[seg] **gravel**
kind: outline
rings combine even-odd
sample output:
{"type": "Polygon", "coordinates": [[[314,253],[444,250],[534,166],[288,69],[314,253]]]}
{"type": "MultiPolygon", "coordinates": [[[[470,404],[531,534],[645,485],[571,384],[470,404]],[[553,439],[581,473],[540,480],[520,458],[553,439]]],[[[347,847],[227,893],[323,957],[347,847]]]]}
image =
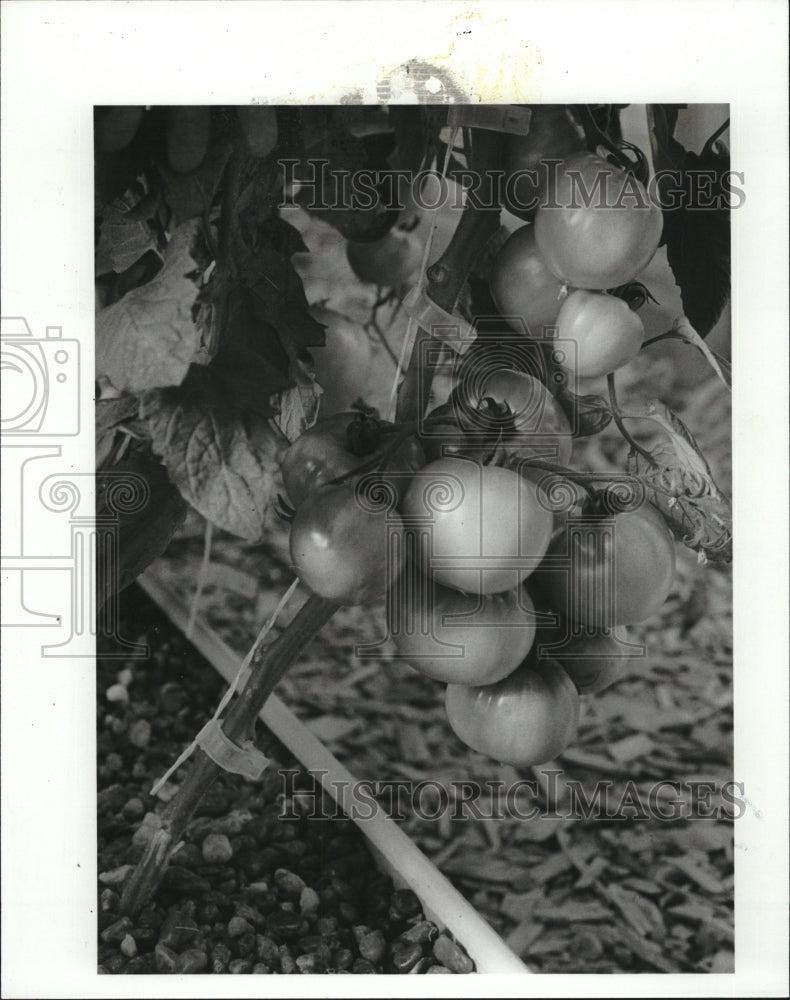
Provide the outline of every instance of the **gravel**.
{"type": "MultiPolygon", "coordinates": [[[[379,872],[362,834],[345,817],[305,815],[297,776],[293,798],[286,798],[278,769],[272,766],[258,784],[223,774],[211,788],[190,823],[154,899],[132,918],[119,912],[123,887],[158,824],[157,817],[187,769],[183,769],[152,799],[151,786],[210,716],[224,689],[221,679],[135,586],[122,594],[122,633],[150,646],[148,659],[122,662],[107,655],[98,661],[98,954],[100,974],[194,973],[235,974],[416,973],[472,972],[475,967],[463,950],[423,914],[419,898],[409,889],[395,888],[390,879],[379,872]]],[[[265,752],[290,768],[296,765],[267,733],[265,752]]]]}

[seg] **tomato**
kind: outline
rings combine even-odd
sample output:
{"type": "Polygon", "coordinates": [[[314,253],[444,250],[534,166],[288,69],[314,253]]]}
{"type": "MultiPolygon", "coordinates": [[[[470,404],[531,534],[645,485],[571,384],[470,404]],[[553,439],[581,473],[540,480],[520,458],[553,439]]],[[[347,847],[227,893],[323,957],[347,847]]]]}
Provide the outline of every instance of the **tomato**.
{"type": "Polygon", "coordinates": [[[96,109],[95,118],[95,139],[97,148],[103,152],[117,152],[129,145],[137,132],[144,110],[144,106],[133,106],[111,106],[96,109]]]}
{"type": "Polygon", "coordinates": [[[507,763],[517,767],[527,767],[547,762],[565,750],[574,738],[577,730],[580,704],[579,694],[569,676],[557,662],[548,660],[533,666],[527,661],[503,680],[491,685],[472,687],[450,684],[446,689],[445,708],[452,729],[465,744],[501,763],[507,763]]]}
{"type": "Polygon", "coordinates": [[[535,217],[535,235],[538,248],[550,270],[562,281],[576,287],[590,289],[606,289],[622,285],[632,280],[650,261],[658,247],[663,225],[661,209],[651,203],[643,186],[632,176],[593,153],[570,154],[557,168],[556,185],[550,184],[535,217]]]}
{"type": "Polygon", "coordinates": [[[437,460],[415,474],[402,504],[403,517],[430,528],[420,534],[422,566],[439,583],[469,593],[492,594],[512,589],[526,578],[546,552],[553,527],[553,515],[539,504],[535,485],[508,469],[481,465],[474,461],[452,457],[437,460]],[[435,559],[457,560],[457,565],[436,566],[435,559]]]}
{"type": "Polygon", "coordinates": [[[278,126],[276,108],[269,105],[242,105],[237,108],[237,114],[250,154],[257,158],[262,158],[266,156],[275,148],[278,138],[278,126]]]}
{"type": "Polygon", "coordinates": [[[573,445],[571,427],[561,407],[539,379],[522,372],[500,369],[486,378],[481,386],[480,395],[483,399],[491,399],[500,404],[506,404],[513,424],[513,429],[503,442],[506,453],[523,458],[536,457],[555,464],[568,465],[573,445]]]}
{"type": "Polygon", "coordinates": [[[205,106],[180,106],[167,109],[166,138],[168,163],[173,170],[180,173],[187,173],[197,169],[203,161],[209,144],[211,125],[210,109],[205,106]]]}
{"type": "Polygon", "coordinates": [[[363,327],[349,318],[323,306],[314,306],[309,310],[313,318],[327,327],[325,345],[311,348],[317,381],[323,390],[319,406],[321,416],[328,416],[348,409],[361,395],[366,403],[385,413],[388,407],[395,370],[395,365],[381,347],[375,344],[363,327]]]}
{"type": "MultiPolygon", "coordinates": [[[[571,635],[566,639],[565,633],[566,625],[557,628],[541,627],[537,631],[533,647],[534,662],[556,659],[561,665],[582,695],[589,695],[600,692],[628,675],[631,660],[627,649],[612,632],[599,629],[587,629],[581,634],[571,635]],[[543,657],[540,650],[541,645],[549,646],[563,642],[562,650],[549,649],[543,657]]],[[[626,628],[620,628],[617,633],[624,643],[628,641],[626,628]]]]}
{"type": "Polygon", "coordinates": [[[520,316],[532,332],[539,335],[542,327],[555,323],[563,298],[563,284],[548,268],[537,247],[533,226],[522,226],[510,236],[494,260],[490,277],[490,290],[497,307],[504,316],[520,316]]]}
{"type": "MultiPolygon", "coordinates": [[[[383,435],[379,444],[359,455],[351,450],[347,431],[350,424],[361,419],[357,412],[343,412],[319,421],[301,435],[285,452],[280,467],[284,485],[291,503],[298,506],[321,486],[369,462],[378,455],[383,455],[392,445],[392,435],[383,435]]],[[[414,438],[408,438],[396,449],[388,463],[389,468],[408,472],[417,470],[426,463],[420,444],[414,438]]]]}
{"type": "Polygon", "coordinates": [[[317,595],[345,605],[366,604],[381,598],[402,569],[401,546],[390,547],[387,536],[392,532],[402,532],[402,523],[397,513],[384,510],[371,511],[359,502],[353,484],[343,484],[336,486],[325,486],[308,498],[297,510],[290,532],[290,553],[295,570],[304,583],[317,595]]]}
{"type": "MultiPolygon", "coordinates": [[[[675,550],[672,536],[661,515],[648,502],[634,510],[613,515],[613,539],[601,530],[601,520],[595,516],[581,518],[579,533],[573,532],[575,550],[570,557],[571,565],[541,568],[537,575],[538,584],[553,609],[575,623],[604,628],[614,625],[635,624],[656,613],[664,603],[671,589],[675,572],[675,550]]],[[[568,557],[568,535],[550,544],[548,555],[568,557]]]]}
{"type": "Polygon", "coordinates": [[[511,135],[506,138],[504,168],[508,178],[512,178],[506,191],[506,208],[521,219],[529,221],[533,219],[539,202],[540,192],[546,181],[545,159],[558,159],[584,148],[584,141],[572,120],[567,108],[561,105],[534,105],[529,131],[526,136],[511,135]]]}
{"type": "Polygon", "coordinates": [[[524,588],[487,596],[466,594],[431,582],[410,566],[401,578],[400,599],[395,601],[396,591],[391,592],[387,608],[389,632],[399,653],[407,658],[412,667],[435,680],[449,683],[482,685],[496,682],[509,674],[525,659],[532,645],[535,633],[534,606],[524,588]]]}
{"type": "Polygon", "coordinates": [[[367,243],[349,240],[346,249],[348,261],[356,276],[362,281],[381,286],[400,288],[407,285],[415,279],[422,263],[423,245],[420,239],[413,234],[395,226],[380,240],[367,243]]]}
{"type": "Polygon", "coordinates": [[[603,293],[578,290],[569,295],[558,312],[557,323],[559,338],[575,342],[575,352],[569,352],[562,364],[565,368],[581,377],[594,377],[607,374],[633,360],[640,351],[644,338],[644,327],[640,318],[623,299],[603,293]]]}

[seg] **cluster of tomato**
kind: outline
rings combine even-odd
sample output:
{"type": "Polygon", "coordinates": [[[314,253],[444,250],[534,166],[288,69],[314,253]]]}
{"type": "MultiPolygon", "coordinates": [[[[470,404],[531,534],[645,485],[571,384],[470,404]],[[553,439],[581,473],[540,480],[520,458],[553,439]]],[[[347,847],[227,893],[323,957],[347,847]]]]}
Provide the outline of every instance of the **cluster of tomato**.
{"type": "MultiPolygon", "coordinates": [[[[446,710],[452,728],[467,745],[500,761],[526,767],[552,759],[572,742],[578,722],[580,696],[601,690],[626,674],[631,649],[624,628],[656,613],[669,595],[676,568],[672,536],[659,513],[647,503],[613,509],[606,492],[588,491],[584,502],[569,510],[553,510],[545,477],[561,475],[571,456],[573,432],[563,409],[541,380],[517,366],[489,364],[475,377],[458,381],[448,402],[432,411],[419,429],[399,427],[346,411],[319,421],[290,447],[281,466],[285,487],[295,511],[291,532],[291,556],[299,576],[315,593],[343,604],[363,604],[387,596],[388,628],[399,654],[425,675],[446,684],[446,710]]],[[[614,290],[630,283],[651,260],[661,236],[661,214],[632,175],[584,148],[579,132],[563,109],[538,110],[529,136],[510,138],[506,159],[512,171],[532,170],[554,156],[551,182],[535,186],[536,206],[520,214],[527,224],[513,232],[493,262],[489,286],[501,314],[534,332],[550,324],[572,348],[560,362],[568,375],[595,377],[610,373],[636,357],[645,336],[640,318],[614,290]]],[[[350,244],[348,259],[361,279],[391,285],[405,282],[420,256],[409,234],[397,233],[364,254],[350,244]]]]}
{"type": "Polygon", "coordinates": [[[285,489],[295,510],[290,535],[291,558],[298,574],[314,593],[345,605],[366,604],[386,596],[388,630],[400,656],[425,675],[447,684],[446,707],[451,726],[464,743],[496,759],[521,766],[545,762],[566,748],[576,732],[580,695],[599,691],[624,675],[628,664],[626,635],[615,635],[611,626],[635,623],[658,611],[668,595],[674,575],[674,545],[661,516],[649,504],[607,515],[589,505],[575,511],[583,553],[571,562],[568,557],[568,510],[553,511],[543,480],[547,473],[532,461],[548,447],[566,461],[573,441],[566,416],[542,383],[527,373],[501,369],[485,378],[473,411],[485,419],[470,422],[457,398],[432,412],[419,433],[350,411],[320,420],[287,449],[281,467],[285,489]],[[612,608],[595,599],[578,601],[576,595],[601,593],[612,590],[612,608]],[[605,522],[609,535],[595,534],[605,522]]]}

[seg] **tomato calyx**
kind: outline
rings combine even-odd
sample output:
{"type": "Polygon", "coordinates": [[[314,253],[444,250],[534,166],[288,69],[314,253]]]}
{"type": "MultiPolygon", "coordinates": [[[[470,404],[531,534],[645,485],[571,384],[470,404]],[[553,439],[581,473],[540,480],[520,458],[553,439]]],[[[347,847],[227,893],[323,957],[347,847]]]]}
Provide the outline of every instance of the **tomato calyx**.
{"type": "Polygon", "coordinates": [[[597,124],[590,106],[585,104],[575,108],[580,120],[590,152],[597,152],[598,147],[603,147],[607,152],[605,160],[631,174],[643,185],[647,184],[650,173],[649,164],[645,155],[639,147],[621,138],[616,142],[597,124]]]}

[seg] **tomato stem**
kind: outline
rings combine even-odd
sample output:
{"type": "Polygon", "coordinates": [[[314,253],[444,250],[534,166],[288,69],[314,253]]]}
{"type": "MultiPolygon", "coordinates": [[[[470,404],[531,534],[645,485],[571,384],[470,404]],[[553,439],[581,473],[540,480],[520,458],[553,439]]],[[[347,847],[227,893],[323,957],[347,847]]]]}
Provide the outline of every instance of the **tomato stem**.
{"type": "MultiPolygon", "coordinates": [[[[314,595],[308,599],[287,628],[257,656],[248,681],[239,694],[231,703],[224,718],[223,730],[227,737],[238,744],[253,737],[255,721],[275,686],[307,645],[339,607],[333,602],[314,595]]],[[[156,832],[138,865],[126,883],[121,900],[121,912],[135,916],[153,895],[166,870],[173,850],[180,841],[187,825],[202,797],[221,772],[221,768],[201,749],[197,747],[193,765],[175,796],[168,804],[161,816],[161,826],[156,832]]]]}
{"type": "Polygon", "coordinates": [[[607,382],[611,409],[613,418],[621,434],[635,452],[639,453],[648,463],[652,467],[657,467],[657,463],[651,454],[639,445],[630,434],[624,425],[622,412],[619,406],[616,393],[614,372],[610,372],[607,377],[607,382]]]}

